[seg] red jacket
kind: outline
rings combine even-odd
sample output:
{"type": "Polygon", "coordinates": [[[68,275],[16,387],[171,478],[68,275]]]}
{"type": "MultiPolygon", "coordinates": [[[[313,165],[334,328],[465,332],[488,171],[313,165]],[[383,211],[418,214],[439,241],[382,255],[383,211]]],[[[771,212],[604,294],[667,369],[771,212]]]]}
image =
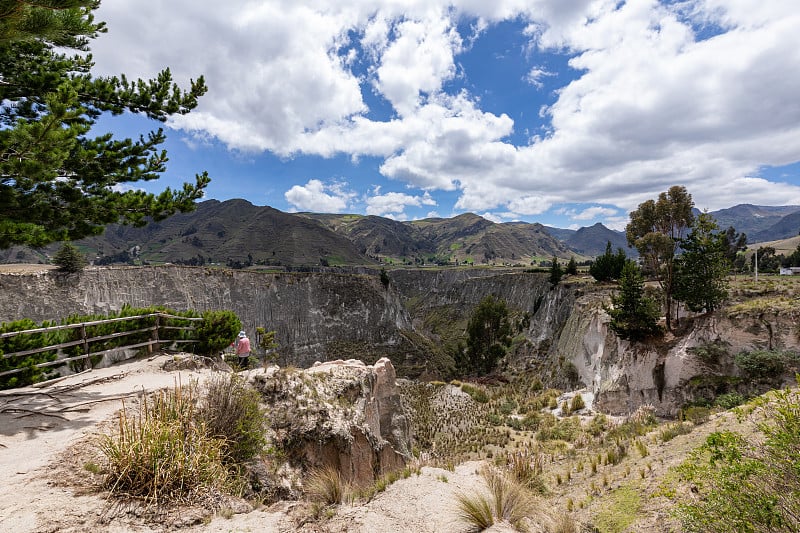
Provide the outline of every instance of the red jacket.
{"type": "Polygon", "coordinates": [[[238,338],[236,342],[236,354],[240,356],[248,354],[251,350],[250,341],[246,336],[242,338],[238,338]]]}

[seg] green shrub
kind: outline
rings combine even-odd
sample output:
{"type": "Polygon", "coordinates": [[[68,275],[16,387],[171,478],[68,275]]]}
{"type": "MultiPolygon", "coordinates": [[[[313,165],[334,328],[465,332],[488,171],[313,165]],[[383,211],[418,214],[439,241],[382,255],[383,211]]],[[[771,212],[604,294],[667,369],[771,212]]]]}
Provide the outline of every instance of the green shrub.
{"type": "MultiPolygon", "coordinates": [[[[34,365],[54,361],[57,356],[55,349],[43,352],[8,358],[0,357],[0,372],[19,369],[22,371],[0,377],[0,389],[6,389],[26,386],[50,378],[54,370],[46,368],[36,368],[34,365]]],[[[57,344],[61,341],[61,332],[41,332],[16,335],[0,339],[0,355],[30,350],[57,344]]],[[[39,325],[29,319],[23,319],[16,321],[0,324],[0,333],[6,333],[34,329],[56,325],[47,321],[39,325]]]]}
{"type": "Polygon", "coordinates": [[[207,311],[202,314],[203,321],[199,323],[196,330],[198,341],[197,350],[198,354],[208,356],[213,356],[217,355],[229,346],[241,329],[241,322],[237,316],[231,311],[207,311]]]}
{"type": "Polygon", "coordinates": [[[689,421],[696,425],[702,424],[708,421],[710,414],[710,410],[708,407],[698,406],[693,406],[686,408],[683,412],[683,419],[689,421]]]}
{"type": "Polygon", "coordinates": [[[561,440],[569,442],[573,441],[580,431],[580,423],[579,419],[575,417],[561,419],[553,425],[542,425],[536,435],[537,439],[541,441],[554,440],[561,440]]]}
{"type": "Polygon", "coordinates": [[[690,483],[699,494],[687,498],[678,505],[677,512],[685,531],[692,533],[752,533],[766,531],[778,533],[800,531],[800,398],[796,391],[785,390],[773,393],[764,401],[759,401],[751,414],[757,421],[761,435],[748,437],[732,432],[720,432],[709,435],[704,445],[695,451],[678,469],[683,481],[690,483]]]}
{"type": "Polygon", "coordinates": [[[265,410],[259,405],[260,395],[255,389],[248,387],[244,379],[235,374],[215,373],[208,378],[203,387],[203,397],[197,417],[204,423],[209,434],[223,441],[224,460],[228,463],[242,463],[260,454],[266,446],[265,430],[267,425],[265,410]]]}
{"type": "Polygon", "coordinates": [[[667,424],[660,430],[659,435],[663,442],[667,442],[680,435],[687,434],[691,432],[691,427],[683,422],[677,422],[673,423],[667,424]]]}
{"type": "Polygon", "coordinates": [[[576,393],[571,402],[570,407],[570,411],[573,412],[578,411],[585,408],[585,403],[580,393],[576,393]]]}
{"type": "Polygon", "coordinates": [[[487,394],[482,388],[463,383],[461,386],[461,390],[470,395],[472,399],[479,403],[488,403],[489,399],[487,394]]]}
{"type": "Polygon", "coordinates": [[[705,363],[711,366],[716,366],[722,358],[728,355],[728,344],[720,340],[714,340],[716,341],[706,343],[702,345],[691,348],[688,351],[693,354],[705,363]]]}
{"type": "Polygon", "coordinates": [[[731,409],[740,405],[744,403],[747,399],[746,397],[740,394],[736,393],[727,393],[719,396],[714,400],[715,405],[724,409],[731,409]]]}
{"type": "Polygon", "coordinates": [[[749,352],[742,352],[736,355],[735,360],[736,364],[746,376],[755,379],[767,379],[780,377],[787,369],[787,363],[792,362],[797,362],[798,358],[797,354],[790,352],[763,350],[756,350],[749,352]]]}

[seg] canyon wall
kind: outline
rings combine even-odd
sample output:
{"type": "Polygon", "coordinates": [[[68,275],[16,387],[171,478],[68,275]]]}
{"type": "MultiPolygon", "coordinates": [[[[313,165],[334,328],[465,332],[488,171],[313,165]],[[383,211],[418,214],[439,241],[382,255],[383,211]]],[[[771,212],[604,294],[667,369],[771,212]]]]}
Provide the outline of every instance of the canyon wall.
{"type": "Polygon", "coordinates": [[[295,273],[270,273],[177,266],[89,268],[77,276],[45,271],[22,274],[0,274],[0,323],[26,317],[37,321],[57,320],[73,314],[107,313],[128,304],[138,307],[161,305],[178,310],[232,310],[243,320],[244,328],[252,333],[258,325],[277,332],[281,364],[308,367],[316,361],[357,358],[370,363],[389,356],[400,376],[434,378],[449,363],[440,337],[430,329],[429,317],[438,312],[459,336],[473,308],[489,293],[503,299],[521,321],[507,364],[509,370],[538,372],[548,385],[563,388],[586,386],[595,394],[595,406],[608,413],[625,414],[644,404],[652,404],[662,416],[674,416],[686,402],[716,386],[717,392],[735,380],[738,370],[732,363],[736,353],[757,349],[784,349],[800,351],[800,311],[778,313],[752,312],[732,314],[725,310],[686,320],[683,332],[649,343],[629,343],[613,335],[604,306],[610,291],[585,282],[566,282],[552,288],[546,274],[492,269],[398,269],[389,271],[389,285],[382,284],[378,271],[295,273]],[[726,356],[713,366],[698,359],[695,349],[711,343],[723,345],[726,356]]]}

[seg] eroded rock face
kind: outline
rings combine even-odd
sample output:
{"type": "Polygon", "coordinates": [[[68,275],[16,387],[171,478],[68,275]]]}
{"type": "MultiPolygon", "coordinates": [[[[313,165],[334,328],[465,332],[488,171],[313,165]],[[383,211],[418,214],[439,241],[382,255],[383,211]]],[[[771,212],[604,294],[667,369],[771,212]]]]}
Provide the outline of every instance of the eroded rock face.
{"type": "Polygon", "coordinates": [[[641,405],[653,405],[659,416],[676,416],[685,403],[704,393],[714,396],[734,382],[739,392],[761,392],[758,384],[740,380],[739,370],[733,363],[734,356],[740,352],[763,349],[800,350],[800,336],[797,329],[798,317],[790,314],[743,314],[730,316],[723,311],[690,319],[689,329],[677,337],[666,336],[663,340],[649,343],[632,343],[618,338],[608,326],[610,319],[596,296],[579,298],[558,339],[556,350],[570,359],[577,371],[582,382],[595,393],[594,407],[606,413],[622,415],[633,412],[641,405]],[[698,358],[695,348],[718,343],[726,352],[713,365],[698,358]],[[704,386],[719,389],[703,391],[704,386]]]}
{"type": "Polygon", "coordinates": [[[271,367],[264,372],[253,376],[254,385],[266,396],[276,440],[292,460],[301,462],[307,467],[333,466],[339,470],[347,480],[358,485],[367,485],[383,474],[403,467],[411,455],[411,431],[406,412],[401,403],[394,367],[389,359],[381,358],[373,367],[356,360],[317,363],[307,370],[287,370],[271,367]]]}

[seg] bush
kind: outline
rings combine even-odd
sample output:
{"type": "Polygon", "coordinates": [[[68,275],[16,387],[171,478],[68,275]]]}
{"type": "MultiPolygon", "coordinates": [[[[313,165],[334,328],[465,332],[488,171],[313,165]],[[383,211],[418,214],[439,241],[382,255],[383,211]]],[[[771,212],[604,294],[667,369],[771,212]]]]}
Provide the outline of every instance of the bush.
{"type": "MultiPolygon", "coordinates": [[[[57,355],[55,350],[48,351],[15,357],[4,358],[0,356],[0,372],[19,369],[22,371],[0,377],[0,390],[25,386],[39,382],[50,377],[51,369],[45,368],[36,368],[35,365],[56,360],[57,355]]],[[[41,332],[19,335],[0,339],[0,355],[24,351],[57,344],[60,342],[60,332],[41,332]]],[[[0,324],[0,333],[5,333],[46,327],[55,325],[46,321],[40,325],[29,319],[23,319],[7,323],[0,324]]]]}
{"type": "Polygon", "coordinates": [[[792,362],[796,362],[798,358],[797,354],[790,352],[773,351],[763,350],[756,350],[749,352],[742,352],[736,355],[735,360],[736,365],[740,368],[747,377],[754,379],[767,379],[780,377],[787,369],[787,363],[792,362]]]}
{"type": "Polygon", "coordinates": [[[221,352],[235,339],[242,326],[241,322],[237,316],[231,311],[207,311],[202,314],[203,321],[198,324],[196,332],[198,340],[197,351],[199,355],[212,356],[218,355],[221,352]]]}
{"type": "Polygon", "coordinates": [[[744,403],[747,399],[746,397],[740,394],[736,393],[728,393],[720,395],[716,398],[714,404],[724,409],[731,409],[740,405],[744,403]]]}
{"type": "Polygon", "coordinates": [[[255,389],[248,387],[244,379],[235,374],[216,373],[209,377],[203,388],[203,400],[198,414],[201,421],[205,424],[208,433],[223,442],[224,459],[226,463],[238,463],[246,461],[260,454],[266,446],[265,430],[267,423],[265,411],[259,404],[260,396],[255,389]]]}

